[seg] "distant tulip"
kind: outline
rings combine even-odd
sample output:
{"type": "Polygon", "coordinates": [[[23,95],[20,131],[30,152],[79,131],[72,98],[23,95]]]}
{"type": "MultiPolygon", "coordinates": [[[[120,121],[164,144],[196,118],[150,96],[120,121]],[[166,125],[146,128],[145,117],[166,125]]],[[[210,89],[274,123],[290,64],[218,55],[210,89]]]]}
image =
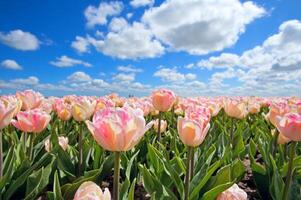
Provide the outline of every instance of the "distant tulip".
{"type": "Polygon", "coordinates": [[[65,121],[69,120],[72,116],[71,109],[72,111],[72,107],[71,104],[67,103],[62,99],[57,99],[54,104],[55,110],[57,115],[61,120],[65,121]]]}
{"type": "Polygon", "coordinates": [[[9,102],[5,102],[0,99],[0,130],[4,128],[9,125],[11,121],[14,116],[15,111],[17,107],[17,105],[15,104],[10,104],[9,102]]]}
{"type": "Polygon", "coordinates": [[[247,200],[247,193],[243,190],[240,188],[239,188],[237,184],[233,184],[232,186],[223,192],[219,194],[216,200],[247,200]]]}
{"type": "MultiPolygon", "coordinates": [[[[161,133],[165,132],[167,127],[167,123],[166,120],[161,120],[160,133],[161,133]]],[[[158,128],[159,120],[158,119],[154,121],[154,129],[157,133],[158,132],[158,128]]]]}
{"type": "Polygon", "coordinates": [[[51,118],[51,116],[45,112],[37,109],[33,109],[35,110],[24,111],[20,111],[17,115],[17,120],[14,120],[14,119],[11,121],[14,126],[20,130],[28,133],[30,132],[35,133],[39,133],[43,131],[45,129],[49,122],[51,118]]]}
{"type": "Polygon", "coordinates": [[[96,101],[87,97],[78,97],[74,102],[73,100],[72,109],[72,114],[73,118],[77,121],[84,121],[90,119],[90,118],[93,114],[95,109],[96,103],[96,101]]]}
{"type": "Polygon", "coordinates": [[[143,116],[143,111],[139,109],[135,109],[128,107],[123,107],[121,108],[106,108],[100,111],[96,112],[93,118],[92,122],[87,120],[86,123],[88,128],[97,142],[105,149],[111,151],[125,151],[129,150],[135,146],[140,140],[143,136],[146,131],[152,126],[153,122],[145,125],[145,120],[143,116]]]}
{"type": "Polygon", "coordinates": [[[301,102],[300,102],[296,104],[297,108],[297,112],[301,115],[301,102]]]}
{"type": "Polygon", "coordinates": [[[239,99],[229,98],[227,98],[224,102],[224,109],[226,113],[229,117],[237,118],[238,119],[242,119],[246,117],[248,113],[247,107],[245,102],[239,99]]]}
{"type": "Polygon", "coordinates": [[[103,193],[101,189],[101,188],[93,182],[91,181],[87,181],[83,183],[82,183],[78,189],[77,190],[73,200],[111,200],[111,195],[108,189],[106,188],[105,188],[103,193]]]}
{"type": "Polygon", "coordinates": [[[22,92],[17,92],[16,94],[18,98],[22,101],[22,109],[24,110],[28,110],[38,108],[42,102],[42,100],[45,98],[38,92],[36,92],[32,90],[26,90],[22,92]]]}
{"type": "Polygon", "coordinates": [[[254,114],[259,113],[261,108],[261,105],[260,104],[253,101],[249,101],[248,104],[247,108],[249,112],[249,113],[254,114]]]}
{"type": "MultiPolygon", "coordinates": [[[[66,151],[68,147],[68,141],[69,143],[68,137],[59,136],[58,139],[59,144],[62,148],[65,152],[66,151]]],[[[45,150],[48,152],[50,152],[51,149],[50,144],[50,138],[49,138],[44,142],[45,148],[45,150]]]]}
{"type": "Polygon", "coordinates": [[[273,103],[270,107],[270,109],[267,115],[266,114],[266,119],[269,120],[276,128],[276,126],[278,122],[277,117],[281,117],[290,111],[290,110],[289,106],[285,103],[279,102],[281,103],[273,103]]]}
{"type": "Polygon", "coordinates": [[[174,93],[170,90],[164,89],[160,89],[155,91],[154,91],[151,96],[153,105],[155,108],[156,109],[162,112],[166,112],[167,111],[172,107],[175,102],[176,98],[174,93]]]}
{"type": "Polygon", "coordinates": [[[179,135],[182,142],[186,145],[192,147],[196,147],[200,145],[202,143],[206,136],[210,127],[210,123],[206,120],[200,121],[202,120],[196,121],[198,120],[194,120],[187,118],[179,117],[178,120],[177,126],[179,135]]]}
{"type": "Polygon", "coordinates": [[[278,116],[277,118],[277,122],[276,126],[280,133],[284,135],[283,136],[293,141],[301,141],[301,115],[300,115],[296,113],[287,113],[282,117],[278,116]]]}

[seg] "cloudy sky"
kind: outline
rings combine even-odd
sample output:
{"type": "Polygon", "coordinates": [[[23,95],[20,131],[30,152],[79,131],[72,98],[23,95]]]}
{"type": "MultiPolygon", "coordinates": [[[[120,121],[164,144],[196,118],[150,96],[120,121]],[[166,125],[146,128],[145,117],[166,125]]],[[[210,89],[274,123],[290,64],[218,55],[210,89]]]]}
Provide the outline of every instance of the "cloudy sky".
{"type": "Polygon", "coordinates": [[[92,95],[101,95],[116,92],[124,96],[131,94],[138,96],[150,95],[151,90],[162,87],[171,89],[181,96],[222,95],[256,95],[271,96],[288,95],[301,96],[301,0],[255,0],[251,1],[237,0],[133,0],[129,1],[71,0],[0,0],[0,94],[14,93],[18,90],[29,89],[37,90],[46,95],[54,95],[59,96],[67,94],[92,95]]]}

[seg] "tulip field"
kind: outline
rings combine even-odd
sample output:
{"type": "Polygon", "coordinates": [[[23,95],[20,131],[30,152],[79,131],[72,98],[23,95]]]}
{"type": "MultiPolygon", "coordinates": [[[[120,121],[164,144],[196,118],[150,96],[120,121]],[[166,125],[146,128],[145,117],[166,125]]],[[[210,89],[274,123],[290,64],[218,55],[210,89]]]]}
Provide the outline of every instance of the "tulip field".
{"type": "Polygon", "coordinates": [[[14,200],[23,199],[28,200],[39,199],[60,200],[64,199],[87,200],[132,200],[136,199],[171,200],[244,200],[248,199],[277,200],[301,200],[301,147],[299,142],[301,138],[301,98],[293,97],[181,97],[166,88],[153,91],[148,97],[132,97],[126,98],[113,94],[105,96],[84,96],[44,97],[41,93],[30,90],[20,91],[13,95],[0,96],[0,200],[14,200]]]}

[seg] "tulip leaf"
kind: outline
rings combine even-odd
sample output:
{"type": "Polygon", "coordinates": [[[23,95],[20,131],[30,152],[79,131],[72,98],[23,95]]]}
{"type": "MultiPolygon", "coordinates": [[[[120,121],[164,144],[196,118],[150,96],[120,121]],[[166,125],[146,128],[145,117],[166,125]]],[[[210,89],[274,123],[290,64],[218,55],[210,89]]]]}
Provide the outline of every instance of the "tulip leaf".
{"type": "Polygon", "coordinates": [[[229,188],[230,187],[235,183],[233,182],[229,182],[221,185],[219,185],[210,190],[204,194],[201,200],[215,200],[218,195],[222,192],[229,188]]]}
{"type": "Polygon", "coordinates": [[[61,189],[59,180],[58,173],[56,170],[54,176],[53,192],[53,196],[55,200],[63,200],[62,193],[61,194],[61,189]]]}

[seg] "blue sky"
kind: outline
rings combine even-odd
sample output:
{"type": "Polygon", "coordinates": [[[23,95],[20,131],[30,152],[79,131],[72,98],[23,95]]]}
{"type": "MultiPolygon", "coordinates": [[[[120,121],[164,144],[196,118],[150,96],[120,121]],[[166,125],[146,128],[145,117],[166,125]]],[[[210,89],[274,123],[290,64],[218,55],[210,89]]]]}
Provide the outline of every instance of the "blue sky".
{"type": "Polygon", "coordinates": [[[29,89],[37,90],[48,96],[53,95],[59,96],[68,94],[89,95],[104,95],[114,91],[124,96],[131,94],[138,96],[149,95],[153,89],[163,87],[172,89],[181,96],[221,95],[256,95],[269,96],[288,95],[299,96],[301,91],[301,11],[300,13],[301,1],[297,0],[252,1],[222,0],[211,1],[207,0],[172,0],[166,1],[146,0],[116,1],[42,0],[1,0],[0,5],[0,94],[14,93],[18,90],[29,89]]]}

